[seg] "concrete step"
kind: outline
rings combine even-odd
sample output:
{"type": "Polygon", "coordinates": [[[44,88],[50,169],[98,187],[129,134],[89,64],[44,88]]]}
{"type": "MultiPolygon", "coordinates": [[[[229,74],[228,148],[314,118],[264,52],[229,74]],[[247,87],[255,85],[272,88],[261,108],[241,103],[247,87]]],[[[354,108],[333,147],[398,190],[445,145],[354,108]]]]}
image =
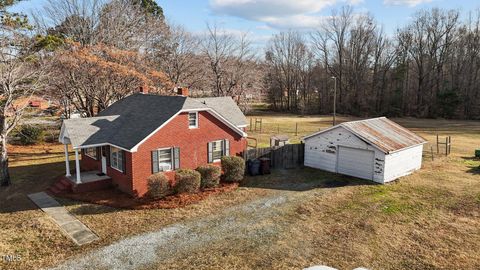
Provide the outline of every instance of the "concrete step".
{"type": "Polygon", "coordinates": [[[69,180],[65,178],[67,177],[62,177],[60,180],[61,183],[70,188],[73,186],[73,183],[69,180]]]}
{"type": "Polygon", "coordinates": [[[60,190],[66,190],[70,187],[68,186],[67,186],[60,181],[59,181],[55,183],[54,186],[56,188],[60,190]]]}
{"type": "Polygon", "coordinates": [[[52,192],[54,194],[58,194],[62,191],[60,190],[56,187],[54,186],[52,186],[48,188],[48,191],[52,192]]]}

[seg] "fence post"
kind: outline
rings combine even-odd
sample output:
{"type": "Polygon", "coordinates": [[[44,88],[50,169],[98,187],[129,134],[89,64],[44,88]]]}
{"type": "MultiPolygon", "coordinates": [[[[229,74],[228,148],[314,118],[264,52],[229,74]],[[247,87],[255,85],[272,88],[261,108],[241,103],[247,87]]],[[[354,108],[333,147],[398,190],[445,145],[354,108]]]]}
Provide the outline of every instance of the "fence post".
{"type": "Polygon", "coordinates": [[[448,136],[448,154],[450,155],[452,151],[452,137],[450,136],[448,136]]]}
{"type": "Polygon", "coordinates": [[[431,146],[431,155],[432,161],[434,161],[434,157],[433,146],[431,146]]]}
{"type": "Polygon", "coordinates": [[[277,134],[281,133],[279,131],[279,124],[277,124],[277,134]]]}
{"type": "Polygon", "coordinates": [[[446,148],[445,151],[446,156],[448,156],[448,146],[449,148],[448,143],[448,137],[446,137],[445,148],[446,148]]]}
{"type": "Polygon", "coordinates": [[[437,132],[436,137],[436,142],[437,154],[439,154],[439,137],[437,132]]]}
{"type": "Polygon", "coordinates": [[[296,122],[295,129],[295,136],[298,136],[298,122],[296,122]]]}

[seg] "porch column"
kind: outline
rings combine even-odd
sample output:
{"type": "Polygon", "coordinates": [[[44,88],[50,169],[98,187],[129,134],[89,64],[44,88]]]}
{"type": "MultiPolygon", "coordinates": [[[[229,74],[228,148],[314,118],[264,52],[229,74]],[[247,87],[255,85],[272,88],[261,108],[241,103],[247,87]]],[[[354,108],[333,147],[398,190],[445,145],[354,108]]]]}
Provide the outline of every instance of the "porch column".
{"type": "Polygon", "coordinates": [[[81,184],[81,178],[80,169],[79,156],[78,149],[75,149],[75,156],[76,172],[76,182],[77,184],[81,184]]]}
{"type": "Polygon", "coordinates": [[[65,161],[66,171],[66,175],[67,177],[71,176],[69,162],[68,145],[69,144],[64,144],[65,154],[65,161]]]}

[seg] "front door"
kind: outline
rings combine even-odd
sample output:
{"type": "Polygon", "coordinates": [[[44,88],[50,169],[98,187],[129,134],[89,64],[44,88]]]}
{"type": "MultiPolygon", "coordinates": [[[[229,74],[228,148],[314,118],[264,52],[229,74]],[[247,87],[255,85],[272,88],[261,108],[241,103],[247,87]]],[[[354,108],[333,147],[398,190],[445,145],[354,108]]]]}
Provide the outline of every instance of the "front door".
{"type": "Polygon", "coordinates": [[[106,174],[107,172],[107,165],[106,152],[102,146],[101,150],[102,148],[101,153],[102,151],[101,160],[101,169],[103,174],[106,174]]]}

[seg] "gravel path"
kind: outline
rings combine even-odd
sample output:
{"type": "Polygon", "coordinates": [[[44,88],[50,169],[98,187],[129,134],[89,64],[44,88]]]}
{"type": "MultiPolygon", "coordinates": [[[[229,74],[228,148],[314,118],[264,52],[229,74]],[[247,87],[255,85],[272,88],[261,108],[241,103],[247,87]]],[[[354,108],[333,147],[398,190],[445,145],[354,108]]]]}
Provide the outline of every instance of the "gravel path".
{"type": "Polygon", "coordinates": [[[287,191],[277,191],[274,195],[233,207],[228,208],[218,214],[199,219],[171,225],[160,230],[131,237],[72,259],[52,269],[136,269],[146,267],[165,260],[202,248],[206,248],[210,244],[230,238],[234,236],[238,236],[249,241],[264,241],[277,235],[280,224],[274,221],[288,207],[294,205],[299,192],[287,191]]]}

